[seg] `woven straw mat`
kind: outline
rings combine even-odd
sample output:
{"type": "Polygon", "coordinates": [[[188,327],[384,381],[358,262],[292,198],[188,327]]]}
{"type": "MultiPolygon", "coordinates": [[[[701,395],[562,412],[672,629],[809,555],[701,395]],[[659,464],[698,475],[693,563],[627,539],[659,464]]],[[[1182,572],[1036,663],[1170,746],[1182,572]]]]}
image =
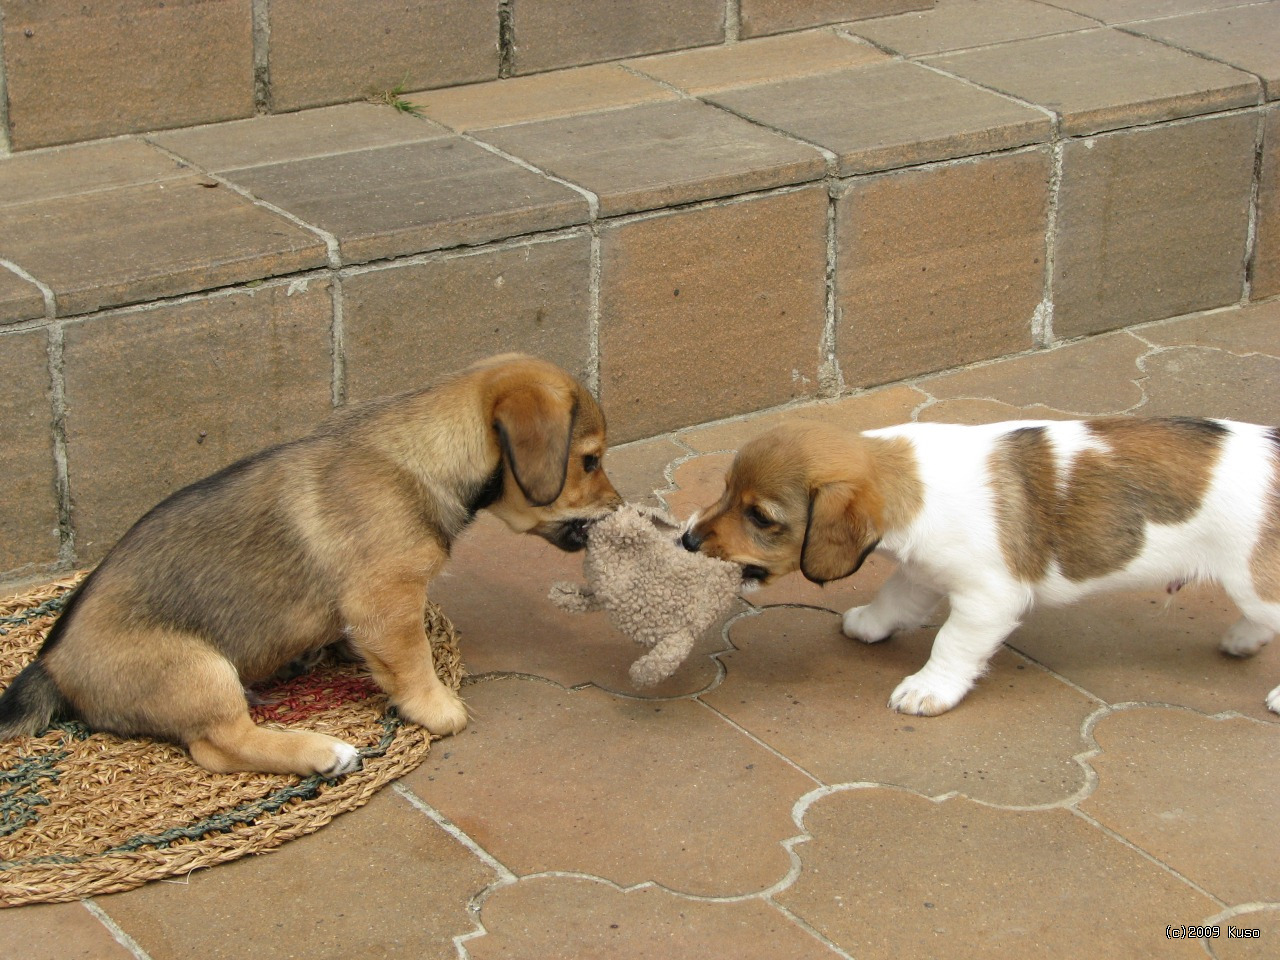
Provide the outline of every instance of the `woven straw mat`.
{"type": "MultiPolygon", "coordinates": [[[[58,722],[42,734],[0,742],[0,906],[65,901],[134,888],[148,881],[191,871],[270,849],[317,830],[339,814],[364,805],[380,787],[410,771],[426,758],[431,738],[422,727],[402,722],[387,706],[387,700],[357,664],[326,662],[308,674],[257,691],[264,703],[253,710],[256,722],[321,731],[359,747],[363,769],[334,781],[288,775],[211,773],[195,765],[183,749],[167,743],[95,733],[74,722],[58,722]]],[[[34,656],[66,596],[84,574],[77,574],[0,602],[0,687],[5,687],[34,656]]],[[[426,623],[441,680],[456,691],[463,675],[455,630],[436,605],[428,603],[426,623]]]]}

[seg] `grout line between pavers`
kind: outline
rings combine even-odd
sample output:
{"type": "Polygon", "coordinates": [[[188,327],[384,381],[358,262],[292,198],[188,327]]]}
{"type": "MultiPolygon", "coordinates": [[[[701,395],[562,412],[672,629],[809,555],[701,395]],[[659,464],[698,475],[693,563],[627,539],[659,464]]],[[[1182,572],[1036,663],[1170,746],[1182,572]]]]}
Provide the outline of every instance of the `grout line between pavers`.
{"type": "Polygon", "coordinates": [[[584,198],[587,202],[590,221],[596,221],[599,216],[599,199],[595,193],[570,181],[555,175],[468,132],[458,131],[457,137],[533,173],[570,189],[584,198]]]}
{"type": "Polygon", "coordinates": [[[342,406],[347,402],[345,321],[343,286],[343,277],[340,271],[331,271],[331,403],[334,408],[342,406]]]}
{"type": "Polygon", "coordinates": [[[66,396],[64,362],[65,332],[63,324],[55,322],[49,326],[48,343],[48,357],[50,378],[51,432],[55,470],[54,483],[57,506],[59,541],[57,563],[58,567],[68,567],[75,561],[75,531],[73,516],[66,427],[66,396]]]}
{"type": "MultiPolygon", "coordinates": [[[[720,710],[701,699],[701,693],[692,699],[738,732],[781,761],[820,787],[827,786],[823,781],[790,758],[732,719],[720,710]]],[[[759,614],[754,613],[743,616],[755,616],[759,614]]]]}
{"type": "Polygon", "coordinates": [[[416,809],[428,817],[493,871],[504,884],[514,883],[518,878],[515,873],[504,865],[446,816],[419,796],[401,781],[393,783],[393,789],[416,809]]]}
{"type": "Polygon", "coordinates": [[[724,25],[724,45],[730,45],[741,41],[741,19],[740,0],[725,0],[724,25]]]}
{"type": "Polygon", "coordinates": [[[0,266],[7,269],[33,285],[39,290],[43,301],[45,313],[42,319],[46,321],[53,321],[57,315],[56,296],[52,288],[38,279],[16,263],[7,259],[0,258],[0,266]]]}
{"type": "Polygon", "coordinates": [[[787,920],[817,940],[825,946],[836,956],[849,960],[854,960],[854,957],[835,942],[823,934],[805,919],[794,913],[788,908],[774,900],[771,895],[763,898],[765,903],[780,913],[787,920]]]}
{"type": "Polygon", "coordinates": [[[253,82],[255,115],[271,114],[272,96],[270,74],[270,0],[251,0],[253,82]]]}
{"type": "Polygon", "coordinates": [[[838,357],[840,311],[837,286],[838,225],[837,214],[838,197],[833,185],[829,185],[828,192],[826,235],[825,295],[824,327],[821,338],[818,377],[818,396],[837,396],[844,392],[845,384],[838,357]]]}
{"type": "Polygon", "coordinates": [[[90,898],[80,901],[84,908],[100,922],[117,942],[134,956],[135,960],[152,960],[149,954],[128,934],[119,925],[110,915],[97,904],[96,900],[90,898]]]}
{"type": "Polygon", "coordinates": [[[1053,296],[1055,276],[1057,237],[1063,169],[1064,146],[1055,131],[1049,144],[1051,168],[1046,214],[1045,259],[1043,275],[1042,300],[1033,313],[1031,328],[1033,342],[1037,347],[1046,348],[1054,343],[1054,305],[1053,296]]]}
{"type": "Polygon", "coordinates": [[[7,65],[4,47],[4,7],[0,4],[0,158],[12,154],[12,145],[9,130],[9,106],[7,86],[7,65]]]}
{"type": "Polygon", "coordinates": [[[600,397],[602,378],[602,359],[600,345],[601,319],[602,263],[602,245],[597,224],[593,221],[590,228],[589,270],[588,287],[588,347],[586,386],[596,397],[600,397]]]}
{"type": "Polygon", "coordinates": [[[1256,268],[1258,223],[1261,211],[1261,189],[1265,164],[1265,132],[1267,124],[1268,111],[1264,109],[1259,111],[1255,145],[1255,154],[1248,215],[1248,225],[1246,237],[1241,303],[1248,303],[1252,293],[1253,274],[1256,268]]]}

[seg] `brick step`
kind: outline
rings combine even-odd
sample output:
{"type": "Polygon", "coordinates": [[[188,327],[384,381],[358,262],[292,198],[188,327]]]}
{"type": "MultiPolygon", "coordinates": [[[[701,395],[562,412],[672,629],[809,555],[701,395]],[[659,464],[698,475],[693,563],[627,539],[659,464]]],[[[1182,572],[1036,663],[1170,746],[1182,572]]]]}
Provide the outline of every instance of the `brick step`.
{"type": "Polygon", "coordinates": [[[1280,3],[1272,2],[1110,25],[1109,10],[1149,8],[1148,16],[1223,4],[1218,0],[1130,4],[1077,0],[1052,7],[1026,0],[941,0],[933,11],[404,96],[413,113],[364,102],[17,153],[0,160],[0,461],[0,579],[93,561],[145,509],[170,491],[259,447],[302,433],[333,405],[411,388],[487,353],[517,348],[546,356],[581,374],[601,395],[616,443],[803,399],[836,395],[1135,324],[1280,295],[1280,3]]]}

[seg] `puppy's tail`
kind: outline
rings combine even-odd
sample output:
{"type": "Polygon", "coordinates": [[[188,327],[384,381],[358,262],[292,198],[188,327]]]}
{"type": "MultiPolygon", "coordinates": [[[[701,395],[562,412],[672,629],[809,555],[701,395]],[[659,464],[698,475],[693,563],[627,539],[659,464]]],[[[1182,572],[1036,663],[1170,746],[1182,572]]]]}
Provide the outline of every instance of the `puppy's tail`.
{"type": "Polygon", "coordinates": [[[36,659],[19,674],[0,697],[0,740],[41,732],[47,727],[54,716],[63,712],[67,704],[40,659],[36,659]]]}

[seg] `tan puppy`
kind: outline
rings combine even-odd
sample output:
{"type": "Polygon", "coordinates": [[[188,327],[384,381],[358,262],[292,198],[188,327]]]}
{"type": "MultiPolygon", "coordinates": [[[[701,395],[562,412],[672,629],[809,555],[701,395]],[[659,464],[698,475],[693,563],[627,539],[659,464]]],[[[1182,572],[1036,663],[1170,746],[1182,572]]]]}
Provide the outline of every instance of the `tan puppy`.
{"type": "MultiPolygon", "coordinates": [[[[985,669],[987,662],[1033,603],[1066,604],[1096,591],[1157,585],[1173,590],[1192,580],[1219,582],[1244,614],[1219,643],[1224,652],[1241,657],[1254,653],[1280,629],[1280,429],[1222,420],[1117,418],[1091,421],[1022,421],[975,426],[912,424],[861,433],[799,423],[778,428],[747,444],[736,457],[720,501],[696,518],[684,536],[685,545],[742,565],[746,579],[764,582],[797,569],[818,584],[851,575],[872,550],[881,550],[899,562],[897,570],[871,604],[846,611],[842,627],[848,636],[871,644],[922,624],[945,596],[951,609],[923,669],[901,681],[888,704],[903,713],[937,715],[957,705],[985,669]]],[[[1270,710],[1280,713],[1279,686],[1266,698],[1270,710]]]]}
{"type": "Polygon", "coordinates": [[[482,362],[427,389],[341,409],[303,439],[264,450],[170,496],[130,529],[70,599],[36,659],[0,698],[0,739],[38,731],[57,715],[77,716],[92,728],[128,735],[151,735],[184,743],[199,764],[218,773],[244,770],[337,776],[359,766],[356,749],[327,735],[259,728],[251,719],[243,686],[268,677],[295,658],[345,637],[403,716],[440,735],[458,732],[468,721],[463,702],[437,680],[423,622],[427,585],[446,562],[453,542],[480,509],[488,509],[516,532],[533,532],[566,551],[583,548],[589,523],[622,502],[601,467],[606,443],[604,417],[592,396],[563,370],[534,358],[510,354],[482,362]]]}

